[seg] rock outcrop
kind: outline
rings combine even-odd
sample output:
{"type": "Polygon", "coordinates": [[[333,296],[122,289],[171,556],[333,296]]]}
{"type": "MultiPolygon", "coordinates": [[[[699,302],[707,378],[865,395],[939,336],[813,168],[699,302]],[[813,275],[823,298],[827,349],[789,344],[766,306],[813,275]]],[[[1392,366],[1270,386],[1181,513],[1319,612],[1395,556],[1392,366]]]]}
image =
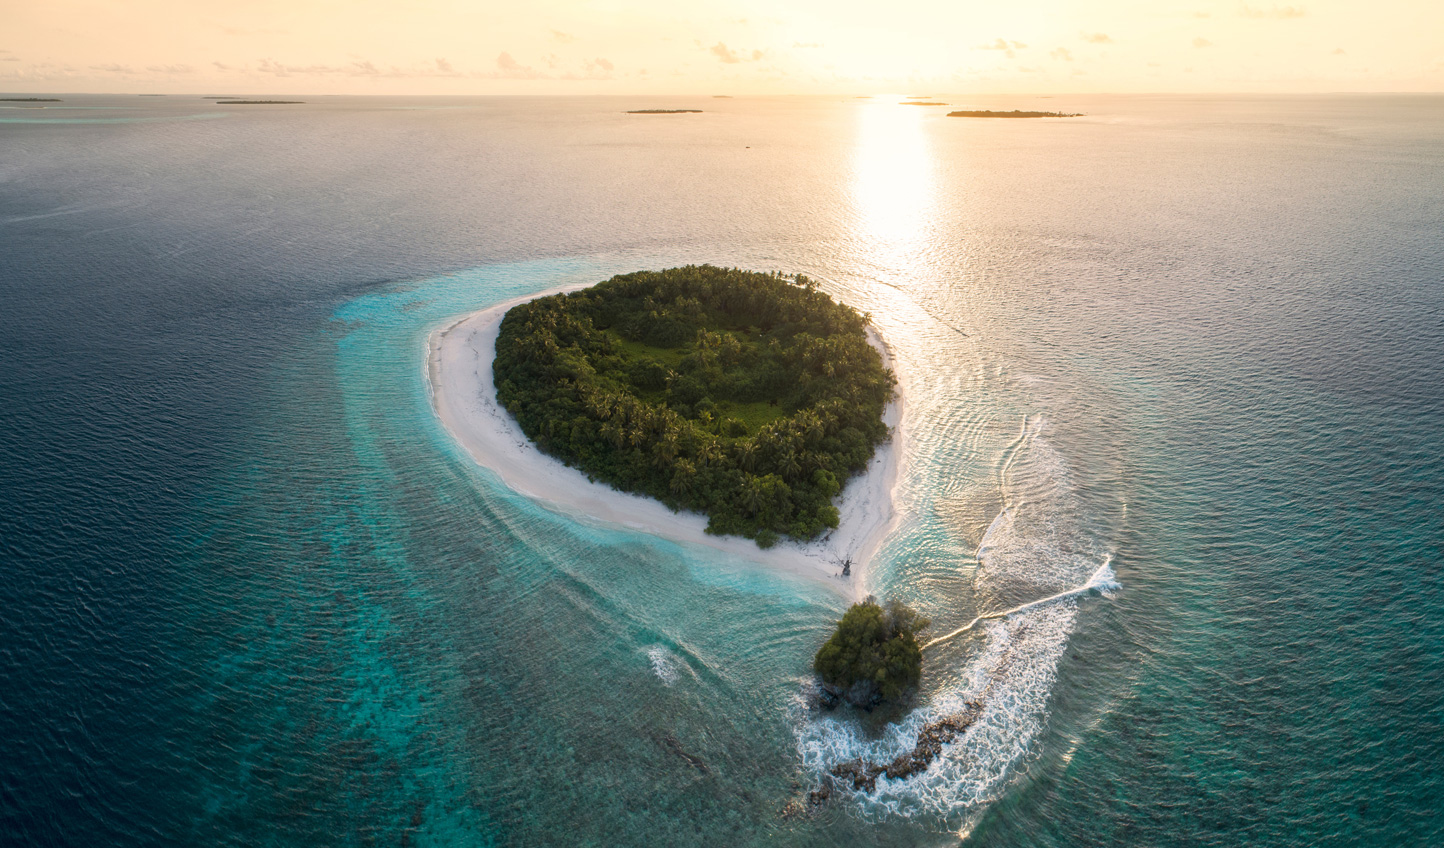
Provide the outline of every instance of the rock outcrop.
{"type": "MultiPolygon", "coordinates": [[[[875,788],[877,779],[884,775],[891,779],[902,779],[926,770],[941,754],[942,746],[953,741],[967,730],[981,715],[982,705],[971,701],[963,710],[925,725],[920,732],[915,746],[886,764],[877,763],[859,758],[837,764],[829,771],[832,776],[850,784],[854,790],[871,791],[875,788]]],[[[830,787],[824,785],[823,789],[811,794],[816,797],[826,789],[823,800],[830,794],[830,787]]]]}

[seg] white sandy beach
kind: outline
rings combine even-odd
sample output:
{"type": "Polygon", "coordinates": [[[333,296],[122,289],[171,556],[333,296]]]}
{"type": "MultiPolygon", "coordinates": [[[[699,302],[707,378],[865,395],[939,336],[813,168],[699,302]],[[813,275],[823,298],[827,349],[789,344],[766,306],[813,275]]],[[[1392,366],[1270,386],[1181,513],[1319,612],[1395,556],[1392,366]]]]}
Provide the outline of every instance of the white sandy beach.
{"type": "MultiPolygon", "coordinates": [[[[469,314],[432,333],[428,340],[427,374],[433,407],[446,428],[478,463],[496,473],[508,487],[555,511],[585,520],[617,524],[685,544],[709,547],[736,558],[828,581],[844,594],[862,595],[868,563],[897,520],[892,496],[900,473],[902,400],[901,388],[883,415],[893,437],[880,446],[863,474],[851,478],[839,501],[839,528],[807,545],[784,541],[765,551],[746,538],[705,534],[706,517],[692,512],[675,513],[651,498],[620,492],[542,453],[527,439],[516,422],[497,402],[492,379],[492,367],[501,318],[513,305],[556,292],[542,292],[469,314]],[[851,579],[839,579],[845,558],[853,562],[851,579]]],[[[869,328],[869,340],[881,353],[885,367],[892,367],[892,358],[882,338],[869,328]]]]}

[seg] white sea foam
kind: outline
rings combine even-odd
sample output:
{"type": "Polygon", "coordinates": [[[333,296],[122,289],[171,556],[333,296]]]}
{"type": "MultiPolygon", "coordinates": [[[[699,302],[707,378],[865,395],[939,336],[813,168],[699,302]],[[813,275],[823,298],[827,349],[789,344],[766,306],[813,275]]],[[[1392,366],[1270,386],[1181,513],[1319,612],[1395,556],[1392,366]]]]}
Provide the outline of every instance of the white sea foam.
{"type": "Polygon", "coordinates": [[[882,764],[913,748],[923,725],[960,711],[972,700],[984,707],[976,722],[956,741],[944,746],[941,756],[925,771],[900,781],[880,777],[873,792],[855,794],[864,812],[873,815],[929,816],[960,827],[974,810],[995,797],[1015,763],[1021,759],[1046,721],[1046,705],[1077,611],[1075,599],[1034,609],[1005,620],[989,621],[984,628],[986,640],[957,687],[887,728],[879,739],[866,739],[857,723],[845,717],[826,716],[802,722],[798,745],[805,770],[817,781],[836,764],[860,757],[882,764]]]}
{"type": "Polygon", "coordinates": [[[927,643],[927,647],[971,633],[981,633],[980,644],[972,645],[957,683],[933,695],[930,701],[871,740],[854,721],[829,715],[799,721],[798,746],[806,772],[819,783],[833,766],[858,757],[884,764],[913,747],[923,726],[977,702],[983,711],[966,733],[944,747],[941,756],[925,771],[903,780],[878,779],[875,791],[854,793],[866,815],[936,816],[955,828],[967,828],[985,803],[994,798],[1047,723],[1047,702],[1079,611],[1078,598],[1092,592],[1110,595],[1119,589],[1105,542],[1084,518],[1067,462],[1043,436],[1046,421],[1030,416],[1002,462],[999,481],[1003,505],[978,544],[975,595],[983,612],[969,623],[927,643]]]}
{"type": "Polygon", "coordinates": [[[679,673],[679,660],[664,646],[659,644],[647,647],[645,651],[655,674],[665,685],[670,686],[677,681],[679,673]]]}

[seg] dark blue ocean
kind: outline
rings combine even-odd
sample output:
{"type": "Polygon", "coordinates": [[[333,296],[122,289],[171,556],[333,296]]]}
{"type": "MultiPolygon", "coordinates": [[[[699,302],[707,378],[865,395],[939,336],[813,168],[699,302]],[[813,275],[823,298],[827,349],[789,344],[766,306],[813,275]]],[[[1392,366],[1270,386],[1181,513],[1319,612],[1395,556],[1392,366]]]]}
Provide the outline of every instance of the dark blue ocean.
{"type": "Polygon", "coordinates": [[[1084,111],[1069,121],[971,121],[887,98],[314,98],[294,107],[219,106],[199,98],[64,95],[52,108],[0,108],[0,841],[7,845],[565,845],[1394,846],[1444,843],[1444,96],[941,98],[960,106],[1084,111]],[[427,335],[455,317],[511,298],[633,270],[700,262],[804,274],[873,318],[893,349],[906,403],[896,529],[855,580],[920,608],[940,635],[982,615],[1061,596],[977,627],[931,651],[915,709],[896,726],[810,711],[803,695],[813,654],[846,604],[846,592],[698,549],[548,511],[473,463],[431,412],[425,366],[427,335]],[[809,807],[805,797],[841,757],[892,757],[927,720],[973,700],[984,715],[927,773],[809,807]],[[634,108],[703,108],[700,115],[626,116],[634,108]]]}

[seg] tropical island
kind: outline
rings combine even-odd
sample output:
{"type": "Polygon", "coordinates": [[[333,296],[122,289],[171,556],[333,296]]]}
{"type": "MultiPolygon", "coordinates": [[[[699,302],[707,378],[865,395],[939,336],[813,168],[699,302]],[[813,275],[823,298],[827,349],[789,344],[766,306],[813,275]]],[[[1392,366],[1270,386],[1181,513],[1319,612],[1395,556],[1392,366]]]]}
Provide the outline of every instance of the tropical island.
{"type": "Polygon", "coordinates": [[[881,603],[869,595],[864,601],[852,605],[837,624],[836,631],[817,653],[814,660],[814,669],[823,681],[824,706],[833,706],[841,699],[862,708],[870,708],[888,700],[898,700],[915,688],[920,680],[922,651],[915,637],[931,623],[897,599],[881,603]]]}
{"type": "Polygon", "coordinates": [[[1022,111],[1018,110],[1006,111],[976,110],[963,110],[948,113],[948,117],[987,118],[1063,118],[1084,116],[1080,113],[1070,113],[1039,111],[1022,111]]]}
{"type": "Polygon", "coordinates": [[[492,368],[497,400],[541,451],[619,490],[649,496],[670,508],[706,514],[706,533],[744,536],[766,549],[783,537],[806,541],[839,524],[834,500],[849,477],[863,469],[889,433],[881,415],[893,396],[894,377],[868,342],[865,317],[833,300],[807,279],[702,265],[621,275],[588,289],[540,298],[510,309],[500,323],[492,368]]]}
{"type": "Polygon", "coordinates": [[[704,110],[694,109],[642,109],[640,110],[629,110],[625,114],[672,114],[701,113],[704,110]]]}
{"type": "Polygon", "coordinates": [[[216,100],[217,105],[300,105],[306,103],[303,101],[267,100],[216,100]]]}

